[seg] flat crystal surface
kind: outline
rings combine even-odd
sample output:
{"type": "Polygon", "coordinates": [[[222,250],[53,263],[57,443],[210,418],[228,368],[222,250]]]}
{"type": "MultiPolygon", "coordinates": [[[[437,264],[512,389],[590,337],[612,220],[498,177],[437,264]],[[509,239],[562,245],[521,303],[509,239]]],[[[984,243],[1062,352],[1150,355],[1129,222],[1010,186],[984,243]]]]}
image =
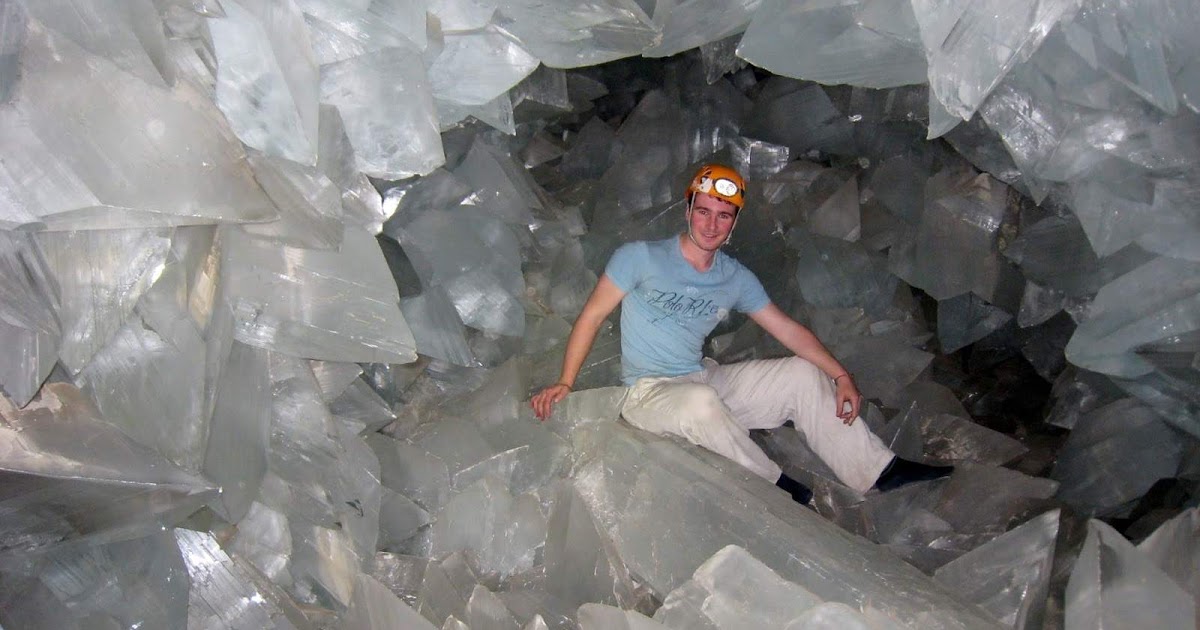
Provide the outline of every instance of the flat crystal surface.
{"type": "Polygon", "coordinates": [[[927,70],[925,56],[915,42],[917,26],[910,3],[883,0],[838,3],[834,6],[820,1],[790,2],[783,0],[765,0],[757,10],[738,48],[738,55],[753,64],[779,75],[827,84],[848,84],[876,88],[886,88],[925,82],[927,70]],[[888,16],[885,22],[879,19],[879,14],[888,16]]]}
{"type": "Polygon", "coordinates": [[[429,65],[430,87],[435,98],[470,106],[484,105],[512,88],[537,68],[539,62],[516,41],[505,33],[493,27],[488,27],[481,30],[445,34],[443,47],[429,65]]]}
{"type": "Polygon", "coordinates": [[[412,46],[388,48],[324,66],[321,70],[320,101],[337,107],[354,153],[358,169],[366,175],[386,179],[398,179],[429,173],[445,162],[429,80],[421,64],[412,63],[421,53],[412,46]]]}

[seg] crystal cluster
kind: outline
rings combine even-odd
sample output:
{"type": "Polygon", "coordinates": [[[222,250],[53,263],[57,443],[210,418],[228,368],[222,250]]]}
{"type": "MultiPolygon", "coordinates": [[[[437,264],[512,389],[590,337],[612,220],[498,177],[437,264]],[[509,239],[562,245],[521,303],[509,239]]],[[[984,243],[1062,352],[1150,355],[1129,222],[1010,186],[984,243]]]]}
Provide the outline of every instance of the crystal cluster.
{"type": "MultiPolygon", "coordinates": [[[[0,594],[0,625],[16,628],[433,628],[470,629],[1196,627],[1200,592],[1200,213],[1200,16],[1182,0],[886,0],[820,1],[474,0],[0,0],[0,594]],[[842,485],[790,426],[752,436],[788,473],[815,490],[811,511],[736,465],[678,440],[647,435],[619,422],[620,330],[604,324],[571,394],[546,423],[531,417],[528,395],[557,379],[569,331],[612,252],[624,242],[679,234],[687,172],[704,160],[730,164],[749,176],[748,200],[727,250],[757,274],[778,306],[813,330],[852,372],[866,400],[862,420],[903,458],[957,466],[950,478],[863,496],[842,485]]],[[[785,355],[785,348],[738,314],[718,328],[705,350],[721,362],[785,355]]]]}

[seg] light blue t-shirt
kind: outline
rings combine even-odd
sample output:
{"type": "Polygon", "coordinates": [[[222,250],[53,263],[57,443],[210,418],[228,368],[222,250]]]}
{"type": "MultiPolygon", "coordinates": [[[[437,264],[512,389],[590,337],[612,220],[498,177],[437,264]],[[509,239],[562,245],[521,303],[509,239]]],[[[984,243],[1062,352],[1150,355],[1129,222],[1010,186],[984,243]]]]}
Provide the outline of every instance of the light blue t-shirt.
{"type": "Polygon", "coordinates": [[[620,247],[609,261],[605,273],[626,295],[623,299],[621,319],[622,377],[626,385],[631,385],[639,378],[649,376],[677,376],[701,370],[702,346],[707,335],[733,310],[749,313],[757,312],[769,304],[770,300],[756,276],[733,258],[718,251],[711,267],[707,272],[699,272],[683,258],[678,236],[664,240],[631,242],[620,247]]]}

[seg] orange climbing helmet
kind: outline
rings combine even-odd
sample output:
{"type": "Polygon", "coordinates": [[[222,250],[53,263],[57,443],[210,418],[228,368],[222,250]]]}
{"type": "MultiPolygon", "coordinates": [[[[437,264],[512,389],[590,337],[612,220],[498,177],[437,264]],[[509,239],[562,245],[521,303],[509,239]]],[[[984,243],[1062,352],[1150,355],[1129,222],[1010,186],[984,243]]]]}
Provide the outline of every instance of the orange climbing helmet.
{"type": "Polygon", "coordinates": [[[687,195],[689,207],[696,193],[704,193],[730,203],[740,211],[744,205],[744,195],[745,183],[743,178],[735,169],[719,164],[705,164],[699,168],[688,186],[687,195]]]}

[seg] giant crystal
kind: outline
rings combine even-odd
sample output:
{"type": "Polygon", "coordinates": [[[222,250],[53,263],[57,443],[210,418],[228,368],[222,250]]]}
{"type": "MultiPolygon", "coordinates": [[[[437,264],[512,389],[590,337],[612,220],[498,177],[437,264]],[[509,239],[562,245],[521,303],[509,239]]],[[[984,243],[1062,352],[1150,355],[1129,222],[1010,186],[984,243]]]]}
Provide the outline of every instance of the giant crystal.
{"type": "Polygon", "coordinates": [[[153,87],[119,69],[109,61],[88,55],[74,44],[30,21],[20,57],[22,72],[14,94],[14,106],[0,111],[0,128],[9,143],[5,165],[0,171],[0,189],[11,204],[2,221],[9,227],[39,221],[56,228],[106,227],[110,228],[272,219],[276,209],[254,182],[241,150],[221,113],[186,81],[171,90],[153,87]]]}
{"type": "Polygon", "coordinates": [[[789,2],[785,0],[766,0],[758,9],[738,48],[738,55],[757,66],[779,75],[831,84],[847,84],[878,88],[884,88],[924,82],[926,78],[926,62],[921,50],[912,6],[907,2],[876,0],[832,4],[819,2],[789,2]]]}

